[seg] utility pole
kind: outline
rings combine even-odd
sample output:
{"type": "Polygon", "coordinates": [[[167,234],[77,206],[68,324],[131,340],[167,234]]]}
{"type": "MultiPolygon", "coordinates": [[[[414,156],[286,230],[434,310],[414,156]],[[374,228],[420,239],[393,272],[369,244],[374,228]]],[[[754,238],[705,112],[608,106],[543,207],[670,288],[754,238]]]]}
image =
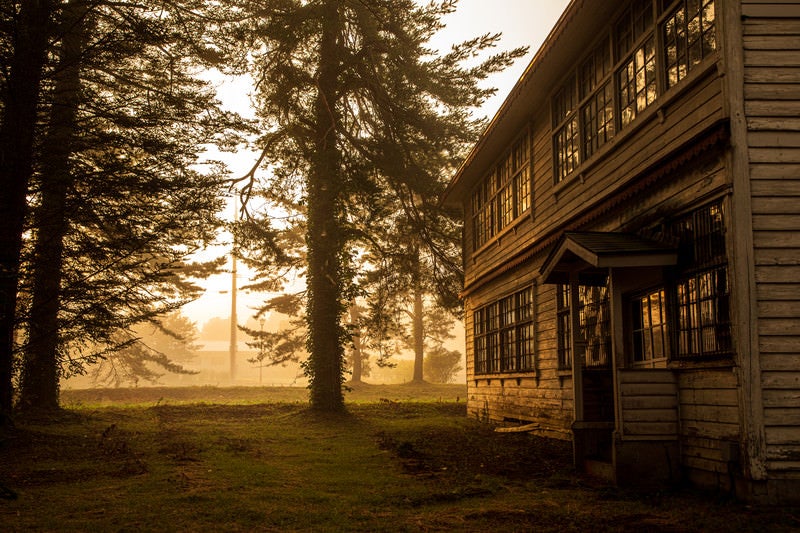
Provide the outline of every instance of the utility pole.
{"type": "MultiPolygon", "coordinates": [[[[230,378],[232,384],[235,380],[236,374],[237,338],[237,266],[235,245],[236,247],[235,234],[232,239],[231,260],[231,302],[230,325],[230,345],[229,349],[230,359],[230,378]]],[[[236,196],[234,193],[234,223],[238,221],[238,209],[236,200],[236,196]]]]}

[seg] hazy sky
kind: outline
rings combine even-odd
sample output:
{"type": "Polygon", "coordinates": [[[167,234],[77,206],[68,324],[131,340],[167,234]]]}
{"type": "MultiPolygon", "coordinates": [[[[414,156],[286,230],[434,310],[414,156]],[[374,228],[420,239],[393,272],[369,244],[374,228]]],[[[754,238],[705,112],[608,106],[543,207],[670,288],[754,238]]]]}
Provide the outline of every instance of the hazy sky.
{"type": "MultiPolygon", "coordinates": [[[[497,94],[483,106],[482,113],[492,117],[568,4],[570,0],[459,0],[457,11],[445,18],[446,28],[434,39],[433,46],[445,53],[453,43],[460,42],[487,33],[503,33],[498,49],[511,49],[521,46],[530,46],[529,53],[506,71],[489,80],[488,85],[498,87],[497,94]]],[[[183,312],[199,326],[213,316],[226,317],[230,315],[230,274],[208,279],[208,290],[202,298],[184,307],[183,312]]],[[[245,114],[249,105],[246,83],[230,83],[225,85],[223,97],[228,106],[245,114]]],[[[236,176],[244,174],[252,164],[254,156],[247,152],[224,158],[236,176]]],[[[248,307],[256,304],[257,297],[239,292],[237,310],[239,322],[243,323],[253,313],[248,307]]],[[[245,284],[247,276],[240,272],[239,286],[245,284]]]]}

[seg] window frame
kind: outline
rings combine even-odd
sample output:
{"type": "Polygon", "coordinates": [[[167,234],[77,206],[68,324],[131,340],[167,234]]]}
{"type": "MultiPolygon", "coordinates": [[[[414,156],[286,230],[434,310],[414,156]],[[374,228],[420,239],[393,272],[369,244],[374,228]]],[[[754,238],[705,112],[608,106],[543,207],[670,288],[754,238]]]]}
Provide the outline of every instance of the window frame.
{"type": "Polygon", "coordinates": [[[673,361],[700,361],[730,358],[734,355],[730,302],[731,298],[728,269],[727,246],[726,208],[723,199],[718,199],[694,209],[671,223],[668,229],[669,236],[679,243],[679,262],[674,270],[671,293],[672,343],[671,349],[673,361]]]}
{"type": "Polygon", "coordinates": [[[473,371],[476,376],[485,375],[535,372],[535,334],[534,285],[530,285],[480,307],[473,312],[473,371]]]}
{"type": "Polygon", "coordinates": [[[532,151],[530,130],[526,127],[522,133],[516,137],[514,141],[475,188],[472,194],[472,239],[473,251],[479,250],[509,228],[530,211],[532,204],[532,189],[531,179],[532,151]]]}
{"type": "MultiPolygon", "coordinates": [[[[605,285],[578,285],[578,322],[580,326],[580,334],[586,345],[583,362],[583,367],[589,369],[609,368],[611,361],[611,344],[610,303],[607,279],[605,285]],[[591,332],[589,325],[591,316],[592,320],[591,332]]],[[[556,290],[557,302],[556,306],[557,318],[556,327],[558,362],[558,370],[571,370],[573,366],[574,351],[571,345],[571,292],[569,284],[558,284],[556,290]]]]}
{"type": "Polygon", "coordinates": [[[688,9],[690,0],[631,0],[615,18],[610,31],[597,41],[565,77],[551,96],[551,133],[553,182],[557,185],[568,181],[607,144],[616,136],[629,129],[640,115],[657,103],[658,99],[687,77],[696,68],[718,52],[717,30],[718,26],[716,0],[699,0],[699,14],[700,37],[691,42],[700,47],[699,59],[695,60],[686,53],[687,71],[674,82],[670,79],[667,34],[670,23],[675,20],[679,11],[688,9]],[[601,80],[596,79],[589,90],[586,81],[586,64],[596,61],[598,50],[610,49],[610,67],[601,80]],[[605,120],[601,129],[597,123],[601,114],[605,120]],[[602,104],[605,113],[598,112],[602,104]]]}

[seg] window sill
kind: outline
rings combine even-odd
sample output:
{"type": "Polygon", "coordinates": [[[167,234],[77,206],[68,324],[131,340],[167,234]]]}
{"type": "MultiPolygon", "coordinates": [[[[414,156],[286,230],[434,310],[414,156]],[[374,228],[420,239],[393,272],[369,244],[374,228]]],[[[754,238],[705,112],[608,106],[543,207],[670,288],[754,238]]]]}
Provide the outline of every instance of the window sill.
{"type": "Polygon", "coordinates": [[[524,378],[532,378],[536,377],[536,371],[532,370],[522,370],[514,372],[507,372],[492,374],[477,374],[472,376],[472,380],[477,381],[475,382],[486,380],[492,381],[493,380],[512,380],[524,378]]]}
{"type": "Polygon", "coordinates": [[[720,356],[715,358],[670,360],[667,365],[667,368],[675,370],[713,369],[731,369],[737,366],[734,361],[732,355],[730,356],[720,356]]]}

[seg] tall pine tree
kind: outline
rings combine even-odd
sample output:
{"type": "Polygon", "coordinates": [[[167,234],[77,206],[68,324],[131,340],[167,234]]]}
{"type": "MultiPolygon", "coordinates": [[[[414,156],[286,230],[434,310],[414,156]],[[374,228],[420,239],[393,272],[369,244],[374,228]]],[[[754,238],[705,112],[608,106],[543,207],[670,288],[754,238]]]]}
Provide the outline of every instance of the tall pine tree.
{"type": "Polygon", "coordinates": [[[499,36],[488,35],[454,46],[448,54],[438,55],[425,44],[442,26],[441,17],[454,10],[456,2],[448,1],[420,6],[412,0],[283,0],[270,3],[254,2],[248,5],[254,15],[251,26],[253,77],[257,83],[257,109],[265,132],[260,141],[276,181],[299,182],[306,212],[308,360],[312,408],[333,412],[343,408],[343,346],[347,336],[342,324],[352,272],[352,245],[356,242],[360,222],[352,217],[353,206],[373,194],[383,195],[379,202],[414,211],[415,197],[424,198],[430,205],[443,189],[446,177],[442,170],[453,166],[484,124],[469,114],[493,91],[477,85],[490,74],[506,67],[525,50],[498,53],[476,66],[463,66],[464,61],[495,45],[499,36]]]}

